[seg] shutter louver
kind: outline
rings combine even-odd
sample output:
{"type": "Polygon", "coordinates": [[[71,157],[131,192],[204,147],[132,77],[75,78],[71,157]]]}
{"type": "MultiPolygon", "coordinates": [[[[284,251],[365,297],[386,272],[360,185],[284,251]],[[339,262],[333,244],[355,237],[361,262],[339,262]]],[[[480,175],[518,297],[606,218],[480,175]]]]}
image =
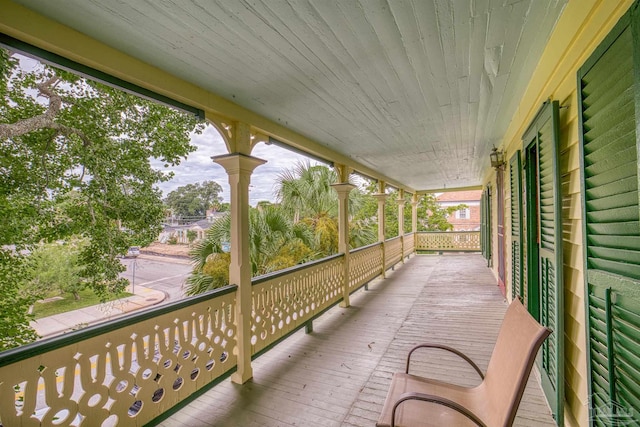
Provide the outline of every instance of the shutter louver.
{"type": "Polygon", "coordinates": [[[522,213],[521,209],[522,203],[522,193],[521,164],[520,151],[517,151],[510,160],[510,196],[511,204],[510,208],[511,228],[511,235],[512,275],[511,273],[512,298],[514,299],[518,296],[522,296],[522,222],[522,213]]]}
{"type": "Polygon", "coordinates": [[[552,120],[548,119],[540,128],[538,134],[539,170],[540,235],[540,270],[542,313],[542,323],[554,331],[554,337],[545,341],[542,348],[543,358],[543,369],[547,372],[551,387],[556,391],[557,377],[556,361],[558,356],[557,347],[557,332],[558,328],[556,310],[557,298],[555,255],[556,223],[555,195],[554,177],[556,172],[553,163],[554,153],[552,120]]]}
{"type": "Polygon", "coordinates": [[[596,60],[579,71],[582,132],[586,255],[586,275],[588,296],[591,416],[594,426],[609,426],[612,419],[624,426],[640,423],[640,298],[640,226],[638,206],[638,162],[636,140],[635,94],[632,33],[627,21],[627,28],[613,30],[609,47],[596,60]]]}

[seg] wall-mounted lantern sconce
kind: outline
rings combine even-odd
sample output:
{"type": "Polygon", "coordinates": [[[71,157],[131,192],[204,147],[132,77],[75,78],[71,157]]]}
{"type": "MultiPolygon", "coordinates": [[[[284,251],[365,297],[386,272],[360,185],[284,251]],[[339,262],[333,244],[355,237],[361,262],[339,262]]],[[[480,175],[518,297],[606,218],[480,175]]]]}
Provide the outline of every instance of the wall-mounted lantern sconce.
{"type": "Polygon", "coordinates": [[[490,154],[491,166],[494,168],[498,169],[502,167],[505,163],[504,156],[504,152],[500,150],[499,150],[495,147],[493,147],[491,152],[490,154]]]}

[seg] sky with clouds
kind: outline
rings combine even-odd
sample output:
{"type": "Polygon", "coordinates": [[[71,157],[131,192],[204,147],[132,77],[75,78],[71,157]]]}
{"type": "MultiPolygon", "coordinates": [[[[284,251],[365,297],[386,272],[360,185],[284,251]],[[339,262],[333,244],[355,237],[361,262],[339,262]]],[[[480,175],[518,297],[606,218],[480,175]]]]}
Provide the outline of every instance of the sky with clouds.
{"type": "MultiPolygon", "coordinates": [[[[222,138],[215,127],[208,125],[200,135],[192,135],[191,143],[199,148],[189,155],[187,159],[182,161],[180,165],[173,167],[165,168],[158,162],[156,166],[166,172],[173,171],[175,176],[170,181],[159,184],[159,188],[163,191],[164,196],[181,186],[194,183],[208,181],[214,181],[221,185],[223,189],[221,196],[224,202],[229,202],[230,195],[227,175],[223,167],[210,160],[212,156],[227,154],[226,148],[222,138]]],[[[304,156],[275,145],[267,145],[260,142],[252,151],[252,156],[268,161],[266,163],[256,168],[251,177],[249,201],[253,207],[261,200],[275,201],[274,186],[277,177],[283,170],[290,169],[298,162],[305,162],[309,161],[313,164],[320,164],[304,156]]]]}

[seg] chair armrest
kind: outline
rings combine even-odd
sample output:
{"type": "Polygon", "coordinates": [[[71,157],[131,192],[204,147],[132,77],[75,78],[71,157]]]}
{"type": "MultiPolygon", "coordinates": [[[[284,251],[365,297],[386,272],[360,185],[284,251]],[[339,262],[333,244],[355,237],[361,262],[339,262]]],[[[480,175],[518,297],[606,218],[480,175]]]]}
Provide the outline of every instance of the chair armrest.
{"type": "Polygon", "coordinates": [[[423,348],[433,348],[440,349],[448,351],[457,355],[469,363],[475,370],[480,376],[483,381],[484,379],[484,375],[480,369],[470,358],[460,351],[448,346],[436,344],[430,344],[421,344],[411,349],[408,354],[407,359],[406,369],[405,373],[409,374],[410,359],[413,352],[418,349],[423,348]]]}
{"type": "Polygon", "coordinates": [[[429,394],[414,392],[406,392],[408,393],[403,393],[395,403],[391,415],[391,427],[395,427],[395,416],[397,407],[404,402],[410,400],[415,400],[434,403],[442,405],[452,409],[460,413],[472,421],[477,425],[481,427],[487,427],[485,423],[476,415],[468,409],[461,405],[451,400],[442,397],[429,394]]]}

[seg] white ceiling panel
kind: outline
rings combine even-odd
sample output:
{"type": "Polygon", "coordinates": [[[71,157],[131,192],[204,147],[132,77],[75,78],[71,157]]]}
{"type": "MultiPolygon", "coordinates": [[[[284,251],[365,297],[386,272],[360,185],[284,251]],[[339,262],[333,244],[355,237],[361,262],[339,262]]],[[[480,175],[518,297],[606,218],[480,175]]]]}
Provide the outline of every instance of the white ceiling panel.
{"type": "Polygon", "coordinates": [[[21,4],[122,51],[206,89],[281,124],[417,190],[479,186],[492,144],[498,144],[567,0],[101,0],[17,0],[21,4]]]}

